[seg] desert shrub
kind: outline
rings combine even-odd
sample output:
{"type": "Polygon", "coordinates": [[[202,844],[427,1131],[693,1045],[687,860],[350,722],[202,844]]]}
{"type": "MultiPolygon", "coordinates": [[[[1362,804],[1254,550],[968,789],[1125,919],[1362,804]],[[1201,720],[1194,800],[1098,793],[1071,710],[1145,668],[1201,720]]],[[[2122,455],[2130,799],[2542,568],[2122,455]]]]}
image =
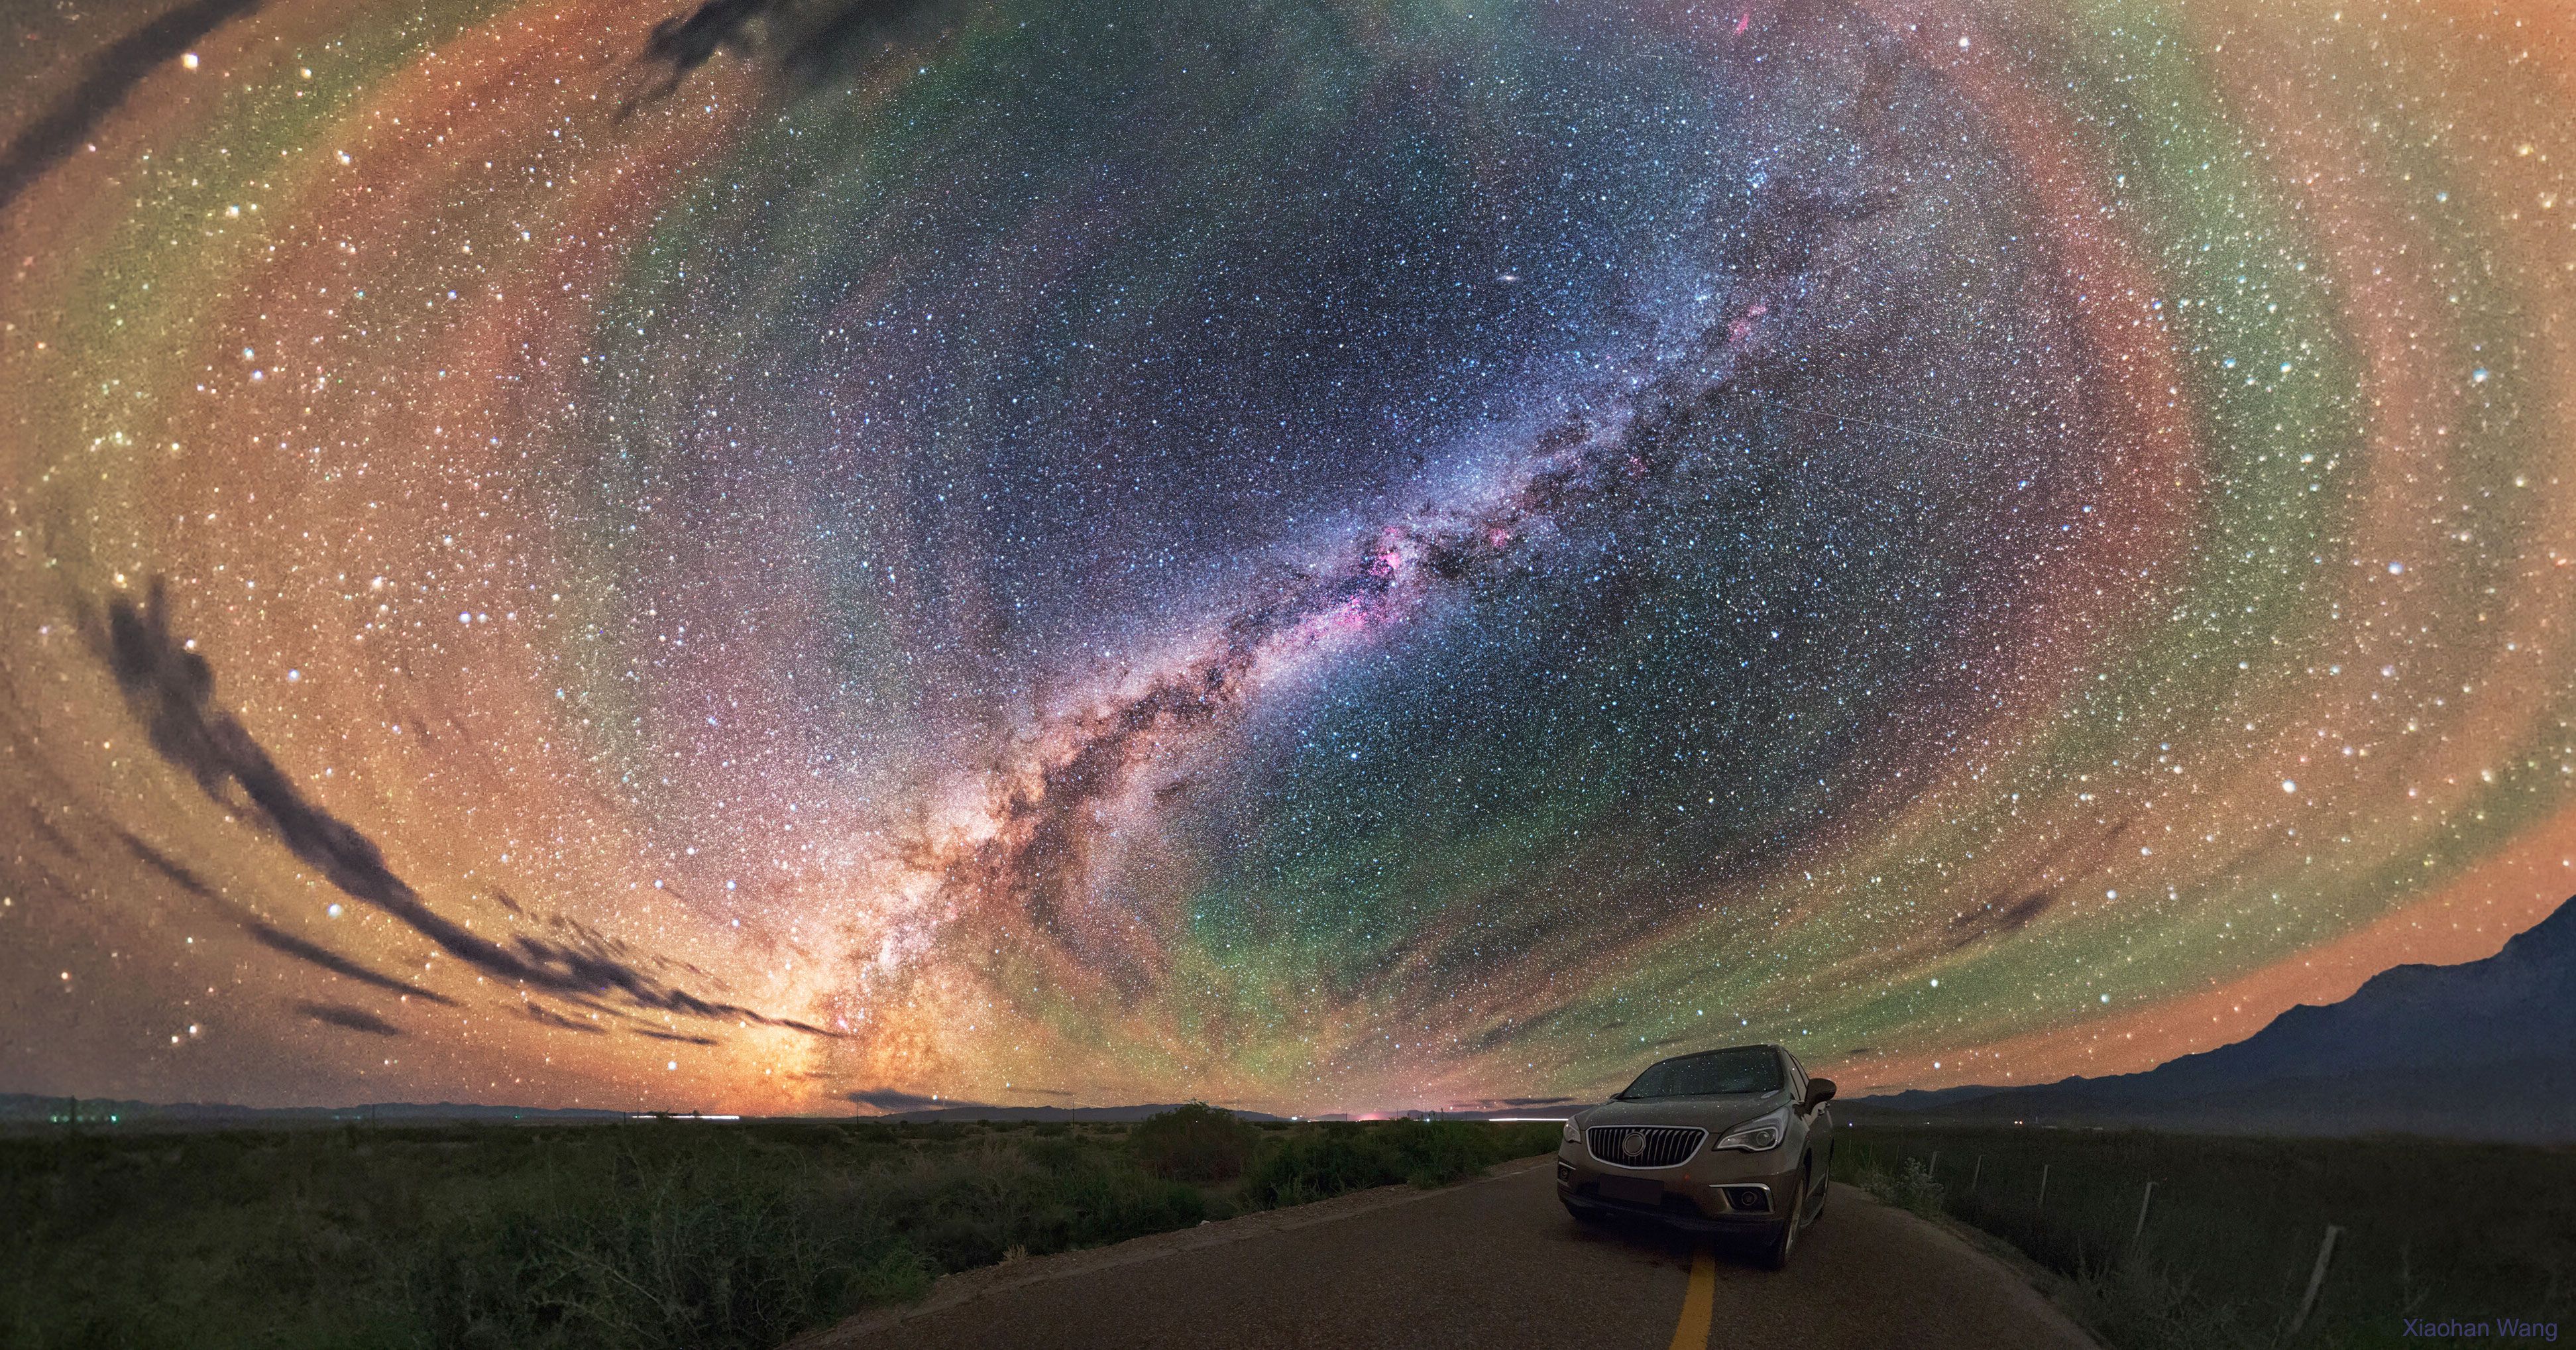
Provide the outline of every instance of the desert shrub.
{"type": "Polygon", "coordinates": [[[1129,1138],[1130,1146],[1146,1170],[1162,1178],[1203,1182],[1228,1181],[1242,1175],[1259,1134],[1228,1112],[1199,1103],[1192,1103],[1151,1116],[1137,1126],[1129,1138]]]}
{"type": "Polygon", "coordinates": [[[2187,1276],[2133,1247],[2114,1260],[2081,1267],[2061,1288],[2059,1302],[2073,1318],[2122,1350],[2269,1350],[2278,1337],[2244,1325],[2237,1306],[2212,1303],[2195,1296],[2187,1276]]]}
{"type": "Polygon", "coordinates": [[[1310,1132],[1270,1138],[1246,1175],[1241,1190],[1245,1201],[1256,1206],[1291,1205],[1404,1180],[1402,1173],[1395,1171],[1392,1154],[1361,1125],[1331,1121],[1310,1132]]]}
{"type": "Polygon", "coordinates": [[[1423,1188],[1445,1184],[1472,1176],[1505,1157],[1501,1142],[1488,1127],[1456,1122],[1430,1123],[1401,1119],[1383,1128],[1388,1142],[1401,1160],[1404,1180],[1423,1188]]]}
{"type": "Polygon", "coordinates": [[[1931,1217],[1944,1211],[1944,1187],[1934,1177],[1922,1159],[1909,1157],[1890,1183],[1885,1186],[1884,1197],[1891,1202],[1920,1216],[1931,1217]]]}
{"type": "Polygon", "coordinates": [[[1458,1181],[1504,1159],[1549,1151],[1558,1138],[1555,1124],[1496,1126],[1482,1123],[1401,1120],[1375,1125],[1328,1121],[1309,1131],[1268,1137],[1242,1183],[1243,1200],[1253,1206],[1289,1205],[1382,1185],[1408,1183],[1427,1187],[1458,1181]]]}

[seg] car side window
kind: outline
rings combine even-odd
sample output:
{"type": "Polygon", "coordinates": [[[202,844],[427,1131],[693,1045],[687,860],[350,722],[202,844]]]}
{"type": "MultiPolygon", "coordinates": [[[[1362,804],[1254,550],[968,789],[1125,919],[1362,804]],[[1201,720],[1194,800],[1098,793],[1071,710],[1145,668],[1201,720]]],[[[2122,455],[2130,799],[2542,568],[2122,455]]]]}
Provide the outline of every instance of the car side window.
{"type": "Polygon", "coordinates": [[[1806,1097],[1807,1083],[1803,1067],[1792,1054],[1782,1051],[1786,1069],[1786,1084],[1792,1102],[1803,1103],[1806,1097]]]}

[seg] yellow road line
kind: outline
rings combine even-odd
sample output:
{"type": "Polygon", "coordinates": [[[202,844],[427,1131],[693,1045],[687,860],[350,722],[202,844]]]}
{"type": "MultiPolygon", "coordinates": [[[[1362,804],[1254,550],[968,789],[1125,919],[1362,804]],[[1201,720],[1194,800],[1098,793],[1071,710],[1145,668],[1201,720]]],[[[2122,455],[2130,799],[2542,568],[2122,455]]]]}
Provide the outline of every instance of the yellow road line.
{"type": "Polygon", "coordinates": [[[1696,1246],[1685,1298],[1675,1332],[1670,1343],[1670,1350],[1706,1350],[1712,1326],[1715,1279],[1715,1264],[1710,1246],[1703,1242],[1696,1246]]]}

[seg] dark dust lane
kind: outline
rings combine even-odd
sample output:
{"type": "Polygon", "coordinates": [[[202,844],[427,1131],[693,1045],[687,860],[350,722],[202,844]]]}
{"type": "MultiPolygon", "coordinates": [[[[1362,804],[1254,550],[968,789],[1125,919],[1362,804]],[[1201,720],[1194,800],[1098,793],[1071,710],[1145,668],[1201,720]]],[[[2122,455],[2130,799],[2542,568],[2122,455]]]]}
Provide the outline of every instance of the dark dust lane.
{"type": "Polygon", "coordinates": [[[1595,1229],[1569,1218],[1554,1200],[1546,1158],[1509,1166],[1488,1179],[1435,1193],[1379,1192],[946,1279],[922,1307],[866,1316],[801,1343],[796,1350],[1076,1347],[1347,1347],[1674,1346],[1961,1350],[2079,1350],[2092,1344],[2013,1273],[1946,1233],[1839,1186],[1786,1273],[1760,1271],[1745,1257],[1656,1232],[1595,1229]]]}

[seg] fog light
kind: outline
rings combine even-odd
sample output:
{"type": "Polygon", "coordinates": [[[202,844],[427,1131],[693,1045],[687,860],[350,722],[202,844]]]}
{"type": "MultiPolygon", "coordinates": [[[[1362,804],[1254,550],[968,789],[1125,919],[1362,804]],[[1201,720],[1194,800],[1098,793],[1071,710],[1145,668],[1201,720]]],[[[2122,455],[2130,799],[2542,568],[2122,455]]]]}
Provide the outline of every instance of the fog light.
{"type": "Polygon", "coordinates": [[[1770,1198],[1766,1187],[1748,1186],[1730,1186],[1721,1188],[1732,1211],[1762,1213],[1770,1211],[1770,1198]]]}

